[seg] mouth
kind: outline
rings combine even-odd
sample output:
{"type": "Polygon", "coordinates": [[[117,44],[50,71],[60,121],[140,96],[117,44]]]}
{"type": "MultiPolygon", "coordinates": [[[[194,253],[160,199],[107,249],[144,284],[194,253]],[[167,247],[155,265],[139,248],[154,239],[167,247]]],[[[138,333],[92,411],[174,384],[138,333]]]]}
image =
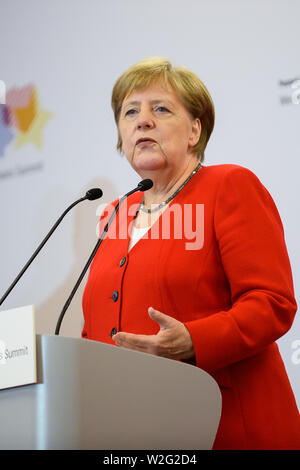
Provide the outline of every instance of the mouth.
{"type": "Polygon", "coordinates": [[[137,140],[135,145],[137,146],[138,145],[144,143],[157,143],[154,139],[146,137],[145,138],[141,138],[137,140]]]}

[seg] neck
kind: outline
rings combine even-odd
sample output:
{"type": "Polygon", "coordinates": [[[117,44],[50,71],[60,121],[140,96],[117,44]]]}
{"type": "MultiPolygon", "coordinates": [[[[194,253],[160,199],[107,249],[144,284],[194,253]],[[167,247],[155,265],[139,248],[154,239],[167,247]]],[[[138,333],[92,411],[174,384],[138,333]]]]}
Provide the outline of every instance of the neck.
{"type": "Polygon", "coordinates": [[[144,205],[148,207],[152,204],[160,204],[173,194],[184,182],[191,174],[197,166],[199,162],[197,158],[191,158],[185,168],[180,170],[181,171],[173,172],[167,168],[164,170],[157,171],[147,172],[147,176],[146,174],[140,175],[144,178],[151,178],[153,182],[153,187],[144,194],[144,205]]]}

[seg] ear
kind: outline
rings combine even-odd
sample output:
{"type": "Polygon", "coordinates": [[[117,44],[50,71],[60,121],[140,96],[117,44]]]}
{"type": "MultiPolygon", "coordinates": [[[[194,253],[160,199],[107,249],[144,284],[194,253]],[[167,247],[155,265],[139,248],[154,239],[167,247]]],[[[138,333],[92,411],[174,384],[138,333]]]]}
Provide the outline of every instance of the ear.
{"type": "Polygon", "coordinates": [[[199,118],[195,118],[192,122],[191,133],[189,140],[189,144],[190,148],[194,147],[198,142],[201,134],[201,122],[199,118]]]}

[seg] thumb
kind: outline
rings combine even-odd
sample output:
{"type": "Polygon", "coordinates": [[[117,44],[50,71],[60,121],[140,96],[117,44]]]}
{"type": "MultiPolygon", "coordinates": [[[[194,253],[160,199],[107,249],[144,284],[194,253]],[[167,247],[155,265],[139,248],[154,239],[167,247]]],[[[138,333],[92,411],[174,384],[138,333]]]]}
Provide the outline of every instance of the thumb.
{"type": "Polygon", "coordinates": [[[160,327],[164,329],[172,327],[174,323],[175,319],[159,311],[154,309],[153,307],[149,307],[148,309],[148,313],[151,319],[160,325],[160,327]]]}

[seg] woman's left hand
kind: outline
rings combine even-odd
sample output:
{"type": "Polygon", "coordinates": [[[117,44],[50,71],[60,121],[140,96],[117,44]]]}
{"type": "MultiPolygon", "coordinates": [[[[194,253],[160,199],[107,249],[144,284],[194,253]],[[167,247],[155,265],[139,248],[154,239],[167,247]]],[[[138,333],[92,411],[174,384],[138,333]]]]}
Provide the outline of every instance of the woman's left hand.
{"type": "Polygon", "coordinates": [[[121,332],[116,333],[112,338],[118,346],[169,358],[179,360],[186,360],[194,357],[195,353],[191,337],[185,325],[179,321],[149,306],[148,313],[151,319],[158,323],[160,330],[156,335],[144,335],[121,332]]]}

